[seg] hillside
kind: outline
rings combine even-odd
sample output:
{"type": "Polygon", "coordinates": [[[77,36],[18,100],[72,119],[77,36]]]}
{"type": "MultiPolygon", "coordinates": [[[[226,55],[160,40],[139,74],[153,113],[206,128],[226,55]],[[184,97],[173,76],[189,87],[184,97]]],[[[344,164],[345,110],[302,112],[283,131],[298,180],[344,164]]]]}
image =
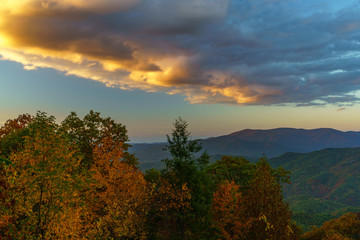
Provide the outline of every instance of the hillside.
{"type": "MultiPolygon", "coordinates": [[[[200,140],[204,148],[212,156],[212,160],[220,159],[220,155],[229,155],[244,156],[250,160],[257,160],[263,153],[267,156],[272,167],[283,167],[291,172],[291,185],[284,186],[284,196],[286,201],[290,202],[291,208],[294,212],[294,219],[306,229],[312,225],[320,225],[325,221],[338,217],[349,211],[360,211],[360,194],[358,190],[360,185],[360,148],[355,148],[360,145],[360,132],[343,132],[332,129],[317,129],[311,130],[283,128],[269,130],[245,130],[227,135],[200,140]]],[[[162,150],[166,143],[158,143],[154,144],[134,144],[131,150],[139,158],[141,170],[163,167],[162,159],[169,157],[169,153],[162,150]]]]}
{"type": "MultiPolygon", "coordinates": [[[[256,159],[264,154],[269,158],[279,156],[287,152],[296,152],[303,153],[310,152],[327,148],[335,148],[360,147],[360,132],[344,132],[332,129],[323,128],[311,130],[287,128],[280,128],[268,130],[251,130],[249,129],[222,136],[209,138],[200,140],[204,149],[211,155],[228,155],[243,156],[249,159],[256,159]]],[[[161,160],[170,155],[162,150],[166,143],[154,143],[152,144],[134,144],[130,151],[135,154],[139,158],[140,166],[143,170],[153,167],[162,167],[161,160]]]]}
{"type": "Polygon", "coordinates": [[[301,224],[306,225],[319,224],[324,221],[339,216],[348,211],[360,211],[360,192],[358,191],[360,184],[360,148],[332,148],[308,153],[287,153],[279,157],[273,158],[269,160],[272,167],[277,167],[282,166],[287,170],[291,171],[291,180],[292,184],[284,186],[284,196],[286,200],[290,202],[290,206],[294,212],[294,219],[301,224]],[[311,223],[309,221],[311,216],[311,223]]]}

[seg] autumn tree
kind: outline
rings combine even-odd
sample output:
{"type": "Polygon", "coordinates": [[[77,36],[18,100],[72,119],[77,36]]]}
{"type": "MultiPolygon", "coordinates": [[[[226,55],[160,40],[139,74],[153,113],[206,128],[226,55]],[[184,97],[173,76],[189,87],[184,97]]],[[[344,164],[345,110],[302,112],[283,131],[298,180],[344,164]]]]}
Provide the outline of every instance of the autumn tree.
{"type": "Polygon", "coordinates": [[[244,239],[245,236],[250,225],[250,220],[245,218],[245,213],[246,209],[244,206],[244,198],[239,185],[233,181],[229,182],[225,181],[218,185],[217,190],[213,193],[212,214],[212,224],[218,233],[217,235],[217,239],[236,240],[244,239]]]}
{"type": "Polygon", "coordinates": [[[0,235],[1,239],[11,239],[10,233],[13,228],[14,219],[9,210],[9,208],[15,204],[14,199],[11,198],[9,193],[8,172],[6,171],[8,167],[11,163],[9,159],[11,153],[18,151],[19,149],[23,147],[24,141],[23,136],[27,135],[26,127],[33,121],[33,117],[28,114],[22,114],[15,119],[7,120],[4,125],[0,129],[0,235]]]}
{"type": "Polygon", "coordinates": [[[146,225],[146,218],[149,207],[149,191],[148,186],[141,172],[134,166],[123,160],[126,153],[127,147],[124,142],[119,142],[115,135],[105,134],[100,141],[94,143],[92,155],[93,160],[90,170],[92,172],[94,181],[90,190],[90,195],[88,201],[89,208],[86,217],[85,227],[86,231],[85,234],[91,239],[145,239],[147,234],[146,225]]]}
{"type": "Polygon", "coordinates": [[[11,234],[13,239],[42,239],[65,238],[75,238],[79,237],[80,219],[80,208],[81,204],[78,200],[77,193],[81,183],[81,177],[79,173],[78,168],[81,159],[77,153],[64,135],[59,133],[53,117],[47,117],[45,113],[38,113],[35,119],[28,127],[29,135],[24,137],[24,145],[22,149],[11,154],[9,159],[11,163],[7,169],[7,173],[9,185],[9,193],[15,204],[10,206],[9,211],[14,219],[14,230],[11,234]]]}
{"type": "Polygon", "coordinates": [[[9,184],[7,180],[7,176],[6,169],[8,165],[10,162],[4,159],[0,159],[0,238],[3,239],[11,239],[11,235],[10,234],[12,227],[14,219],[11,214],[9,210],[14,203],[10,197],[9,192],[9,184]]]}
{"type": "Polygon", "coordinates": [[[178,217],[179,213],[186,212],[191,209],[190,202],[191,204],[191,195],[189,190],[186,184],[183,184],[181,188],[169,183],[166,179],[162,178],[157,183],[152,185],[151,192],[150,205],[150,209],[149,213],[147,217],[147,227],[149,232],[148,239],[174,239],[178,238],[178,233],[179,229],[178,222],[178,217]]]}
{"type": "MultiPolygon", "coordinates": [[[[8,121],[0,130],[0,149],[5,150],[0,153],[0,238],[19,239],[77,239],[83,236],[92,239],[144,239],[148,232],[146,224],[150,198],[152,189],[136,166],[136,159],[128,151],[129,146],[125,127],[109,118],[102,118],[99,114],[92,111],[81,120],[74,112],[59,127],[55,122],[55,118],[39,111],[35,118],[28,115],[20,115],[18,119],[8,121]]],[[[162,189],[168,193],[171,187],[162,189]]]]}
{"type": "Polygon", "coordinates": [[[191,209],[190,205],[191,195],[186,183],[185,183],[180,187],[169,183],[167,179],[163,176],[159,170],[153,168],[146,171],[144,176],[149,185],[151,191],[150,204],[150,209],[147,220],[148,224],[147,225],[149,232],[148,239],[172,239],[178,231],[177,219],[179,212],[185,212],[191,209]]]}
{"type": "Polygon", "coordinates": [[[21,148],[24,142],[24,136],[28,135],[27,127],[35,118],[29,114],[21,114],[15,119],[7,120],[4,125],[5,126],[0,127],[0,158],[5,159],[9,157],[11,153],[16,151],[21,148]]]}
{"type": "Polygon", "coordinates": [[[291,221],[291,213],[289,209],[288,204],[283,201],[281,186],[276,179],[271,173],[271,168],[264,158],[259,160],[253,179],[249,183],[249,187],[244,194],[244,202],[246,210],[244,213],[245,218],[250,220],[250,226],[245,239],[267,239],[280,240],[284,239],[293,240],[299,238],[298,234],[291,221]]]}
{"type": "Polygon", "coordinates": [[[353,213],[349,212],[336,219],[334,219],[324,223],[321,227],[315,227],[310,231],[306,233],[302,236],[304,240],[353,240],[360,239],[360,213],[353,213]]]}
{"type": "Polygon", "coordinates": [[[288,182],[288,172],[280,168],[276,169],[271,168],[263,157],[258,163],[251,163],[243,157],[223,156],[221,159],[207,167],[207,171],[215,180],[217,186],[214,194],[212,208],[212,222],[218,231],[218,238],[223,239],[297,239],[299,235],[298,229],[293,225],[290,219],[291,213],[288,208],[287,204],[283,202],[281,188],[281,183],[288,182]]]}

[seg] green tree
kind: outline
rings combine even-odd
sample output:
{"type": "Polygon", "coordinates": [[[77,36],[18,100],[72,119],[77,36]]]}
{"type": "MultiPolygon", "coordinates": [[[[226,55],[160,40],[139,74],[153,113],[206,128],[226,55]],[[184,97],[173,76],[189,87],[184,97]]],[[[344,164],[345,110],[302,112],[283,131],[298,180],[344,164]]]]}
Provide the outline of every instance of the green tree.
{"type": "Polygon", "coordinates": [[[105,137],[109,135],[114,142],[122,143],[124,151],[124,155],[122,160],[132,165],[136,165],[137,161],[135,157],[127,151],[130,146],[127,142],[129,141],[127,133],[126,127],[120,123],[115,122],[114,120],[109,117],[105,118],[101,117],[99,113],[92,110],[88,113],[90,114],[85,115],[83,119],[80,119],[75,112],[71,112],[71,114],[65,118],[65,119],[61,124],[61,130],[66,132],[68,134],[70,141],[76,144],[84,155],[82,165],[89,168],[93,162],[93,157],[94,143],[99,142],[105,137]]]}
{"type": "Polygon", "coordinates": [[[172,213],[176,220],[177,232],[176,230],[171,238],[178,239],[197,239],[206,238],[205,236],[209,231],[210,222],[209,211],[211,205],[212,193],[212,183],[210,178],[205,169],[209,161],[209,155],[205,152],[200,155],[198,153],[201,151],[202,147],[198,140],[191,140],[190,133],[187,129],[188,125],[180,116],[174,123],[174,128],[171,137],[167,134],[168,145],[164,148],[170,152],[171,157],[164,160],[166,167],[162,172],[163,177],[176,188],[181,189],[186,183],[191,195],[191,208],[186,210],[183,208],[177,209],[177,213],[172,213]]]}
{"type": "Polygon", "coordinates": [[[221,159],[210,165],[206,169],[206,170],[210,176],[214,179],[215,184],[217,185],[225,181],[229,182],[234,181],[235,183],[243,188],[248,186],[249,181],[253,178],[256,168],[256,164],[251,162],[246,159],[242,157],[232,156],[222,156],[221,159]]]}
{"type": "MultiPolygon", "coordinates": [[[[224,181],[233,181],[240,186],[241,186],[242,190],[246,189],[251,179],[253,179],[254,175],[259,164],[253,163],[244,158],[245,157],[229,156],[226,155],[221,157],[222,158],[214,163],[209,165],[206,169],[207,173],[214,179],[215,185],[219,184],[224,181]]],[[[278,183],[290,183],[290,172],[285,170],[281,167],[277,168],[271,168],[270,170],[271,174],[275,179],[278,183]]]]}

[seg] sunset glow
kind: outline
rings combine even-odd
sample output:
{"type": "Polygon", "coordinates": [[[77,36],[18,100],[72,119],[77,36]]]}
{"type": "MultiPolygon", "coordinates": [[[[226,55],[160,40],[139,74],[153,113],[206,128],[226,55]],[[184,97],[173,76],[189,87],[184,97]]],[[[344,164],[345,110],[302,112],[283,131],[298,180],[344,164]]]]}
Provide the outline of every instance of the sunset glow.
{"type": "MultiPolygon", "coordinates": [[[[216,110],[220,106],[233,106],[236,112],[250,113],[251,108],[268,108],[283,107],[283,115],[287,114],[289,109],[316,108],[355,110],[360,98],[354,93],[360,90],[360,71],[358,66],[360,47],[360,31],[359,3],[355,1],[332,1],[318,0],[312,3],[300,1],[272,1],[258,0],[252,1],[218,0],[176,1],[154,0],[20,0],[16,1],[0,0],[0,55],[1,63],[10,62],[20,63],[26,71],[56,70],[66,80],[70,76],[91,81],[119,91],[141,91],[181,102],[188,107],[192,104],[212,105],[216,110]]],[[[11,84],[4,74],[1,78],[4,89],[11,84]]]]}

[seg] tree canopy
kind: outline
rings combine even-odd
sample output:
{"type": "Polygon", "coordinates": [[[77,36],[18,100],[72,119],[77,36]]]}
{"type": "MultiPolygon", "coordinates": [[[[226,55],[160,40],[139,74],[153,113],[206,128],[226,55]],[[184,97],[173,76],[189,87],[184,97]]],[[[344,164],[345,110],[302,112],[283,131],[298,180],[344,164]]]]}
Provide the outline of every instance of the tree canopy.
{"type": "MultiPolygon", "coordinates": [[[[143,174],[138,167],[135,156],[129,153],[130,146],[125,126],[109,118],[104,118],[98,113],[92,111],[83,118],[78,117],[76,113],[72,113],[60,124],[56,123],[55,118],[39,111],[34,117],[27,114],[19,115],[18,119],[8,120],[0,130],[0,239],[7,239],[235,239],[258,239],[293,240],[300,239],[301,231],[291,219],[292,214],[282,195],[282,185],[289,183],[289,173],[282,168],[272,168],[264,157],[255,163],[241,157],[225,156],[209,165],[209,155],[203,151],[199,140],[192,140],[188,127],[188,123],[181,118],[176,118],[171,135],[167,135],[168,142],[165,148],[171,154],[165,161],[165,169],[152,169],[143,174]]],[[[302,239],[359,239],[359,217],[355,214],[347,214],[303,235],[302,239]]]]}

